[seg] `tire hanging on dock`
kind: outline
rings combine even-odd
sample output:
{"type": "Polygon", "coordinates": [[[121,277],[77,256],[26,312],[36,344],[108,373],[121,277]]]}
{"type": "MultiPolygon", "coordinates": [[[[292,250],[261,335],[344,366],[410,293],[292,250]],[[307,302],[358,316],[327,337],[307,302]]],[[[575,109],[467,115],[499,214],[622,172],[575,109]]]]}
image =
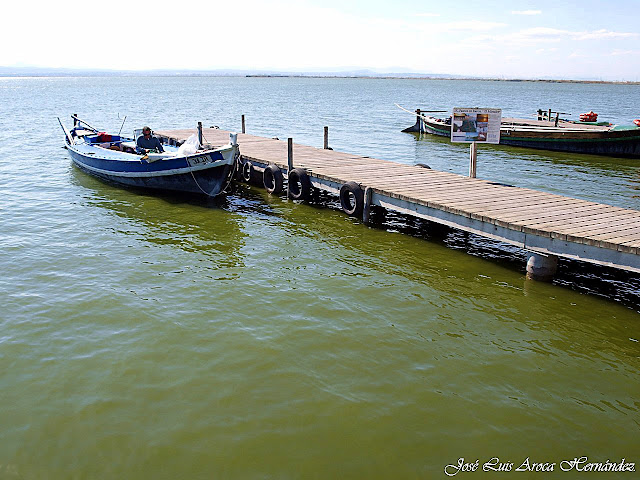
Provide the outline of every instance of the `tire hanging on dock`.
{"type": "Polygon", "coordinates": [[[290,171],[288,177],[288,195],[290,199],[307,201],[310,199],[312,184],[305,170],[301,168],[295,168],[290,171]]]}
{"type": "Polygon", "coordinates": [[[364,205],[364,192],[357,182],[350,181],[341,186],[340,193],[340,201],[343,211],[348,215],[357,217],[362,216],[364,205]]]}
{"type": "Polygon", "coordinates": [[[283,191],[283,176],[282,172],[278,166],[271,164],[266,167],[263,173],[263,184],[268,193],[278,195],[283,191]]]}
{"type": "Polygon", "coordinates": [[[254,169],[252,163],[248,161],[247,161],[243,164],[242,171],[242,175],[245,182],[250,183],[253,176],[254,169]]]}

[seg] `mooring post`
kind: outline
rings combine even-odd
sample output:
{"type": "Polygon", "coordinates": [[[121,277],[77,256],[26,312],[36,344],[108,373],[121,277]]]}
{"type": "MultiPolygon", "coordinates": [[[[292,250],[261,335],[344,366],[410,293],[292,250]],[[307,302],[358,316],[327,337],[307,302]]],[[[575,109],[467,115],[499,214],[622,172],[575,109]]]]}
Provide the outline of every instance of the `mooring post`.
{"type": "Polygon", "coordinates": [[[247,133],[245,131],[245,116],[243,113],[241,116],[241,133],[243,134],[247,133]]]}
{"type": "MultiPolygon", "coordinates": [[[[290,136],[287,140],[287,161],[288,169],[287,176],[292,169],[293,171],[293,140],[290,136]]],[[[290,185],[288,181],[287,184],[287,199],[290,199],[290,185]]]]}
{"type": "Polygon", "coordinates": [[[329,127],[328,126],[324,126],[324,142],[323,147],[324,149],[328,149],[329,148],[328,137],[328,131],[329,127]]]}
{"type": "Polygon", "coordinates": [[[293,169],[293,140],[290,136],[287,140],[288,146],[287,151],[288,171],[294,170],[293,169]]]}
{"type": "Polygon", "coordinates": [[[526,269],[527,273],[526,276],[529,279],[548,282],[552,280],[557,270],[558,262],[558,257],[554,255],[546,255],[535,253],[531,253],[528,259],[526,269]]]}
{"type": "Polygon", "coordinates": [[[419,109],[416,109],[416,124],[418,128],[418,132],[422,132],[421,123],[421,109],[417,108],[419,109]]]}
{"type": "Polygon", "coordinates": [[[363,217],[363,224],[369,224],[370,219],[371,209],[372,189],[366,186],[364,194],[363,217]]]}
{"type": "Polygon", "coordinates": [[[202,122],[198,122],[197,130],[198,134],[198,139],[200,146],[202,146],[203,140],[202,122]]]}
{"type": "Polygon", "coordinates": [[[477,156],[477,143],[473,141],[470,145],[470,160],[469,173],[469,177],[474,178],[476,178],[477,156]]]}

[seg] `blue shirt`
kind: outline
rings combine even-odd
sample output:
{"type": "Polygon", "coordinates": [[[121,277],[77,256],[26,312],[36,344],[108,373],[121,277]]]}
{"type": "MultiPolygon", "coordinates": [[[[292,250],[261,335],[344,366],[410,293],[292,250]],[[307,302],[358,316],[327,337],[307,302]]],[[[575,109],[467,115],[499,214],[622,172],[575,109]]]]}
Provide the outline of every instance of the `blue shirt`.
{"type": "Polygon", "coordinates": [[[160,152],[165,152],[160,142],[157,138],[152,135],[147,140],[143,135],[138,138],[136,144],[137,146],[136,151],[139,153],[144,153],[143,149],[147,150],[156,149],[160,152]]]}

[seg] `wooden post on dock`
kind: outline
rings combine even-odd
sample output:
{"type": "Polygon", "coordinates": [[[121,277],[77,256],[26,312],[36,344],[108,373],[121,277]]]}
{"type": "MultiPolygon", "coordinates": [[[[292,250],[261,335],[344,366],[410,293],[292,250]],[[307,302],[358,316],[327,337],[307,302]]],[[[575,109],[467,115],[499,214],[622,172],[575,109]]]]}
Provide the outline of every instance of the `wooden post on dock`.
{"type": "Polygon", "coordinates": [[[288,144],[287,155],[288,167],[288,171],[294,170],[293,169],[293,140],[290,136],[287,140],[288,144]]]}
{"type": "Polygon", "coordinates": [[[245,131],[245,116],[246,115],[242,114],[241,119],[241,133],[243,134],[247,133],[245,131]]]}
{"type": "MultiPolygon", "coordinates": [[[[287,155],[288,175],[293,169],[293,142],[292,138],[289,137],[287,140],[287,155]]],[[[290,199],[290,185],[288,181],[287,184],[287,199],[290,199]]]]}
{"type": "Polygon", "coordinates": [[[324,126],[324,141],[323,148],[325,149],[329,149],[328,136],[328,131],[329,127],[328,126],[324,126]]]}
{"type": "Polygon", "coordinates": [[[470,158],[469,177],[474,178],[476,178],[477,156],[477,143],[473,141],[470,145],[470,158]]]}
{"type": "Polygon", "coordinates": [[[198,136],[198,140],[201,147],[203,143],[203,135],[202,126],[202,122],[198,122],[198,128],[197,126],[198,136]]]}
{"type": "Polygon", "coordinates": [[[364,194],[363,215],[363,224],[369,224],[371,211],[372,189],[366,186],[364,194]]]}

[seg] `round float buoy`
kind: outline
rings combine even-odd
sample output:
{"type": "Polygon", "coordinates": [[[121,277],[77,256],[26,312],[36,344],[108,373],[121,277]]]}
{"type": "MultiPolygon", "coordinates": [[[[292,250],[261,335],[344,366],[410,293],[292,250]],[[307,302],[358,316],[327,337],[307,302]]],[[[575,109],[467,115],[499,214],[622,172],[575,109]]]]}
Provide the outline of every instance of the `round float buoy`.
{"type": "Polygon", "coordinates": [[[251,181],[253,174],[254,169],[252,163],[248,161],[247,161],[243,164],[242,171],[243,179],[248,183],[251,181]]]}
{"type": "Polygon", "coordinates": [[[364,208],[364,192],[360,186],[360,185],[355,182],[350,181],[341,186],[340,193],[340,201],[342,209],[347,215],[354,216],[361,216],[364,208]]]}
{"type": "Polygon", "coordinates": [[[635,119],[633,123],[637,126],[640,127],[640,119],[635,119]]]}
{"type": "Polygon", "coordinates": [[[295,168],[290,171],[288,175],[288,195],[290,199],[308,201],[310,197],[312,185],[310,180],[305,170],[301,168],[295,168]]]}
{"type": "Polygon", "coordinates": [[[278,166],[271,164],[264,169],[263,176],[263,184],[268,193],[278,195],[282,192],[283,188],[283,176],[282,172],[278,166]]]}

